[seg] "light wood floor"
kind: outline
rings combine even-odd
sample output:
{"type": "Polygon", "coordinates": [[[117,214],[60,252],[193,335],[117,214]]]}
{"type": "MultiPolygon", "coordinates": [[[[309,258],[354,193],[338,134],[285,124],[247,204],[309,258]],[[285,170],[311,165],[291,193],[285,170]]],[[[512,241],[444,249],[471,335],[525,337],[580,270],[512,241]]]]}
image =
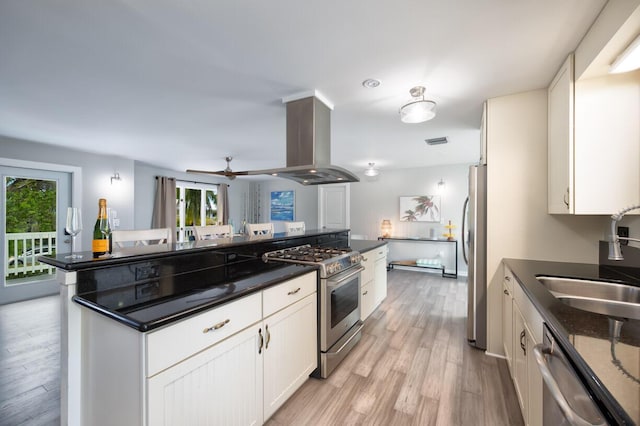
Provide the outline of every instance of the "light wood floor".
{"type": "Polygon", "coordinates": [[[268,422],[267,426],[296,425],[518,425],[523,424],[514,390],[505,361],[488,356],[466,344],[466,281],[438,277],[434,274],[394,269],[388,273],[388,297],[366,322],[362,340],[327,380],[310,379],[268,422]]]}
{"type": "Polygon", "coordinates": [[[60,425],[60,318],[59,297],[58,295],[0,306],[0,426],[26,425],[60,425]]]}
{"type": "MultiPolygon", "coordinates": [[[[311,379],[267,422],[269,426],[294,425],[518,425],[523,424],[505,361],[487,356],[467,344],[465,332],[466,312],[466,283],[462,280],[445,279],[433,274],[400,270],[395,270],[388,273],[388,297],[366,322],[362,340],[328,380],[311,379]]],[[[59,354],[60,311],[57,296],[0,306],[0,425],[56,425],[60,423],[59,354]]]]}

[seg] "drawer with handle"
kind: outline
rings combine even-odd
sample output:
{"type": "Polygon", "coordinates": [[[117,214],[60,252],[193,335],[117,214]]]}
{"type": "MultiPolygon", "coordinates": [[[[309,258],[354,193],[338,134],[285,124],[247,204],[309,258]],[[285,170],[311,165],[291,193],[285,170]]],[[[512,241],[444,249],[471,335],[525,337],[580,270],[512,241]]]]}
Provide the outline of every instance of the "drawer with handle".
{"type": "Polygon", "coordinates": [[[314,271],[277,285],[268,288],[263,291],[263,310],[264,318],[296,302],[317,291],[317,272],[314,271]]]}
{"type": "Polygon", "coordinates": [[[262,319],[262,300],[261,293],[257,292],[181,321],[170,326],[150,333],[146,334],[147,377],[151,377],[161,371],[255,323],[262,319]]]}

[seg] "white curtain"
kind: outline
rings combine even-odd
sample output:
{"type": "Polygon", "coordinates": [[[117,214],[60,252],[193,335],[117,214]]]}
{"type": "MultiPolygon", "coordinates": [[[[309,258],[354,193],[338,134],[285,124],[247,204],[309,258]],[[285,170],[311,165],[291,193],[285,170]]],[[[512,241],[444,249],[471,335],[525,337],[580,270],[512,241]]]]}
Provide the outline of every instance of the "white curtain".
{"type": "Polygon", "coordinates": [[[168,228],[171,230],[170,235],[171,240],[167,243],[175,242],[176,237],[176,183],[175,178],[161,176],[156,177],[156,189],[151,228],[168,228]]]}

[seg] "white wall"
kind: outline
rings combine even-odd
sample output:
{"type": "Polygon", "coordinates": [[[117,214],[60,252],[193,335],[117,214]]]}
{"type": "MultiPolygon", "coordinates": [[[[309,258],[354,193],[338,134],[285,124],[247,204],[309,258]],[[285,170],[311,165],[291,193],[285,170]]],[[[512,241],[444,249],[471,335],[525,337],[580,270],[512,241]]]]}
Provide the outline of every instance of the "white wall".
{"type": "MultiPolygon", "coordinates": [[[[421,237],[428,237],[431,228],[435,230],[436,236],[440,236],[446,231],[444,226],[450,219],[456,227],[454,230],[455,238],[459,240],[458,247],[458,270],[461,275],[466,275],[467,267],[462,257],[462,247],[460,242],[463,204],[468,194],[468,176],[469,164],[454,165],[396,170],[383,170],[374,182],[360,175],[361,182],[351,184],[351,229],[353,234],[367,235],[369,239],[376,239],[381,233],[381,223],[383,219],[389,219],[393,225],[392,232],[393,236],[406,237],[414,236],[421,237]],[[400,222],[399,196],[426,195],[438,195],[437,182],[444,180],[446,185],[441,197],[441,223],[417,222],[400,222]]],[[[424,256],[413,255],[415,257],[430,257],[427,243],[420,243],[425,245],[424,256]]]]}
{"type": "MultiPolygon", "coordinates": [[[[115,209],[120,217],[122,227],[133,227],[134,161],[120,157],[105,155],[100,155],[39,143],[0,136],[0,157],[22,160],[80,167],[82,171],[81,206],[83,213],[83,220],[84,230],[80,233],[81,250],[90,250],[93,226],[98,213],[98,198],[107,198],[108,207],[115,209]],[[117,170],[123,179],[116,185],[111,185],[110,178],[117,170]]],[[[73,205],[77,204],[77,200],[73,200],[73,205]]]]}
{"type": "MultiPolygon", "coordinates": [[[[270,217],[270,193],[274,191],[294,190],[295,202],[294,221],[304,221],[307,230],[317,229],[318,225],[318,186],[314,185],[306,186],[287,179],[277,178],[259,181],[260,193],[260,220],[263,222],[271,222],[270,217]]],[[[284,222],[280,221],[273,221],[275,232],[285,232],[284,222]]]]}

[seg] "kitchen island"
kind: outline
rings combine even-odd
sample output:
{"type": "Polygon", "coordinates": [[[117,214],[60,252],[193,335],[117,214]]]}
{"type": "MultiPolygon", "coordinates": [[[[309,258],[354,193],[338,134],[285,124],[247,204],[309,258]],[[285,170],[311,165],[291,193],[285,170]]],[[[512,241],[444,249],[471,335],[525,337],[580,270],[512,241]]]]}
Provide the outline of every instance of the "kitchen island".
{"type": "MultiPolygon", "coordinates": [[[[517,339],[521,328],[506,331],[505,344],[511,331],[514,337],[512,370],[515,381],[518,374],[518,354],[522,352],[517,343],[526,349],[524,357],[530,357],[531,350],[526,343],[529,339],[527,320],[526,304],[518,300],[518,291],[521,289],[570,360],[608,422],[612,424],[640,424],[640,410],[638,402],[640,398],[640,320],[629,318],[616,318],[575,308],[560,302],[536,277],[559,277],[606,281],[640,287],[640,272],[639,268],[619,267],[604,265],[504,259],[506,281],[512,275],[516,281],[512,283],[515,294],[513,308],[515,318],[516,307],[523,310],[522,314],[525,318],[524,335],[520,334],[520,343],[517,339]],[[617,321],[621,324],[618,336],[610,324],[617,321]]],[[[541,342],[538,324],[534,324],[530,329],[537,344],[541,342]]],[[[505,295],[509,296],[509,288],[505,287],[505,295]]],[[[508,319],[503,319],[504,324],[508,324],[508,319]]],[[[542,389],[528,389],[538,392],[542,389]]],[[[529,416],[537,416],[535,412],[529,416]]]]}
{"type": "MultiPolygon", "coordinates": [[[[219,329],[226,333],[257,328],[249,339],[262,339],[267,346],[271,332],[264,329],[266,319],[281,321],[279,311],[303,316],[292,322],[304,325],[300,318],[313,321],[312,331],[306,330],[306,335],[316,337],[316,272],[313,267],[262,262],[261,255],[267,251],[306,244],[343,247],[348,246],[348,230],[311,230],[301,233],[254,237],[236,235],[232,238],[121,249],[108,257],[94,259],[88,251],[79,259],[67,259],[64,254],[40,257],[40,261],[57,267],[57,277],[61,287],[62,312],[61,341],[62,423],[73,425],[88,424],[105,415],[124,399],[131,402],[125,407],[119,407],[119,413],[133,413],[131,417],[123,416],[127,424],[148,424],[152,413],[148,406],[153,374],[165,371],[203,350],[211,342],[188,348],[177,341],[148,337],[166,335],[165,331],[196,318],[204,318],[205,326],[197,326],[199,335],[214,335],[219,329]],[[137,377],[134,388],[128,391],[113,389],[110,376],[126,380],[137,367],[144,377],[137,377]],[[208,318],[209,314],[237,303],[241,304],[231,312],[246,312],[239,320],[208,318]],[[297,298],[290,303],[282,301],[288,292],[295,292],[297,298]],[[94,387],[99,380],[111,383],[96,391],[94,387]],[[173,353],[168,358],[155,356],[162,352],[173,353]],[[118,344],[129,341],[128,350],[118,344]],[[288,290],[287,283],[296,287],[288,290]],[[114,399],[110,405],[107,395],[114,399]],[[155,347],[155,355],[149,351],[155,347]]],[[[317,351],[313,340],[314,361],[305,358],[304,380],[315,367],[317,351]]],[[[277,403],[294,390],[288,388],[275,398],[277,403]]],[[[268,413],[268,409],[255,411],[257,420],[268,413]]],[[[287,359],[280,348],[281,354],[275,359],[287,359]]],[[[117,419],[107,417],[107,423],[117,419]]],[[[293,333],[302,334],[300,328],[293,333]]]]}

